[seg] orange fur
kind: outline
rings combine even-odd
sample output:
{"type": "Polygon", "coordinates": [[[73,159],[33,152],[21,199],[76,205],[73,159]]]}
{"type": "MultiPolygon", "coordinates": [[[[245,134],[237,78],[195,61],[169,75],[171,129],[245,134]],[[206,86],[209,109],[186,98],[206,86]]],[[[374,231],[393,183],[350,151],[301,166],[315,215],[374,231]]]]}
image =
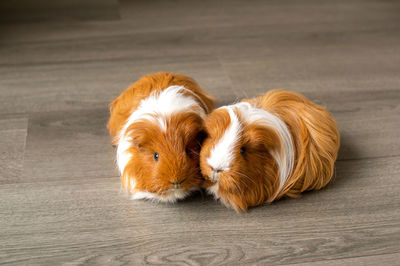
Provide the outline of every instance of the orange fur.
{"type": "MultiPolygon", "coordinates": [[[[131,181],[135,180],[135,191],[144,191],[157,194],[161,198],[167,197],[166,191],[175,187],[170,182],[183,182],[178,186],[188,192],[193,188],[199,186],[202,181],[199,168],[199,160],[200,144],[204,139],[203,134],[204,130],[203,121],[199,114],[189,110],[171,114],[166,121],[167,128],[164,133],[159,126],[148,120],[137,120],[128,127],[127,131],[132,141],[132,146],[127,150],[132,157],[125,167],[122,176],[122,187],[133,194],[131,181]],[[159,159],[156,163],[153,156],[156,151],[159,155],[159,159]]],[[[201,98],[202,102],[195,98],[199,105],[206,113],[213,108],[214,99],[199,87],[193,79],[179,74],[165,73],[157,73],[145,76],[128,88],[110,104],[110,118],[108,124],[109,133],[113,139],[113,144],[118,145],[119,139],[119,133],[132,113],[137,109],[141,101],[156,91],[161,91],[173,85],[181,85],[201,98]]],[[[183,94],[192,97],[193,95],[184,92],[183,94]]]]}
{"type": "MultiPolygon", "coordinates": [[[[236,112],[243,126],[243,130],[236,148],[234,160],[229,170],[220,173],[218,180],[218,188],[217,195],[225,205],[230,206],[237,210],[246,211],[248,207],[255,206],[278,199],[284,196],[296,197],[303,191],[320,189],[328,183],[332,177],[339,146],[339,135],[335,121],[326,109],[311,102],[299,94],[286,91],[272,90],[258,98],[242,101],[250,103],[254,107],[266,110],[280,117],[287,126],[291,134],[294,148],[294,167],[287,181],[280,191],[276,196],[279,187],[278,166],[270,152],[279,150],[280,141],[274,129],[253,124],[247,124],[240,116],[240,112],[236,112]],[[245,153],[241,156],[240,151],[241,146],[245,149],[245,153]]],[[[211,113],[207,118],[205,123],[209,136],[204,142],[201,152],[200,165],[203,174],[207,180],[211,175],[211,170],[206,161],[213,146],[220,139],[230,122],[230,118],[226,110],[218,109],[211,113]]],[[[209,180],[203,186],[209,188],[215,184],[209,180]]]]}

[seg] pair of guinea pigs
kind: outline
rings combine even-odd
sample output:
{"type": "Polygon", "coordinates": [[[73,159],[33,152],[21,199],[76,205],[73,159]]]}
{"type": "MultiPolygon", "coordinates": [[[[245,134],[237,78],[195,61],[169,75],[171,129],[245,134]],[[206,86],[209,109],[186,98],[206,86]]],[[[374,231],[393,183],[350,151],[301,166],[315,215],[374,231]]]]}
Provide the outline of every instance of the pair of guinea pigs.
{"type": "Polygon", "coordinates": [[[158,201],[173,202],[184,198],[195,190],[204,189],[227,206],[239,210],[245,211],[250,207],[273,201],[285,196],[296,197],[303,191],[320,189],[326,185],[332,177],[339,147],[339,134],[335,121],[326,109],[311,102],[300,94],[281,90],[272,90],[257,98],[243,100],[238,103],[214,109],[214,98],[200,88],[192,78],[183,75],[170,73],[157,73],[144,76],[128,88],[110,104],[110,116],[108,127],[113,143],[117,148],[117,163],[122,179],[122,187],[130,193],[133,199],[150,199],[158,201]]]}

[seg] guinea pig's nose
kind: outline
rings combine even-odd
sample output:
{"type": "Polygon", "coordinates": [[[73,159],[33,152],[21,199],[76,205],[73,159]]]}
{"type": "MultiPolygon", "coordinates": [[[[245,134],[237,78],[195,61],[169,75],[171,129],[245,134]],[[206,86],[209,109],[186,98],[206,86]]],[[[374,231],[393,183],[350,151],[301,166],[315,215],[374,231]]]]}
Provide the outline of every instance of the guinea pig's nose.
{"type": "Polygon", "coordinates": [[[215,169],[212,167],[211,166],[212,171],[218,174],[219,173],[223,171],[223,169],[218,169],[220,168],[215,169]]]}
{"type": "Polygon", "coordinates": [[[216,169],[212,167],[211,166],[212,172],[212,179],[213,181],[217,181],[218,179],[218,174],[222,172],[224,170],[220,169],[216,169]]]}
{"type": "Polygon", "coordinates": [[[170,181],[171,184],[174,185],[175,188],[178,188],[186,179],[186,178],[179,181],[170,181]]]}

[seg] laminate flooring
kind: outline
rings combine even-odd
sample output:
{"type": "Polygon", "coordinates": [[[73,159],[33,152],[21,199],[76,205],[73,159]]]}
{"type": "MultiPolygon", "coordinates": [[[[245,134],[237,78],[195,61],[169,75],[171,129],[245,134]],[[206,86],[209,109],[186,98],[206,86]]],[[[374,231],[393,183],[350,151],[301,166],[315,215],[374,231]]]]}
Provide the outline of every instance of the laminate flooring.
{"type": "Polygon", "coordinates": [[[400,265],[400,1],[360,0],[321,1],[317,0],[192,1],[176,0],[139,1],[117,0],[85,1],[31,1],[19,0],[0,3],[0,264],[21,265],[140,265],[144,264],[167,265],[400,265]],[[142,75],[159,71],[177,72],[194,77],[203,88],[217,97],[219,106],[248,97],[253,97],[273,88],[284,88],[302,93],[331,111],[338,123],[342,140],[335,176],[327,187],[319,191],[306,193],[300,199],[285,199],[238,214],[200,193],[173,205],[131,200],[122,192],[114,160],[115,154],[106,129],[109,102],[142,75]]]}

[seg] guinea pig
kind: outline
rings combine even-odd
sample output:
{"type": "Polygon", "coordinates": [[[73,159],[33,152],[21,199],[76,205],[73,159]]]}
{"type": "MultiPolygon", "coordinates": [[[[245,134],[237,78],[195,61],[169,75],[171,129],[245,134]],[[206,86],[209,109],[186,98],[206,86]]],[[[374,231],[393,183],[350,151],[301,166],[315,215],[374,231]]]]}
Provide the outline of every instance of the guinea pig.
{"type": "Polygon", "coordinates": [[[217,199],[221,200],[226,206],[232,207],[237,211],[245,211],[250,207],[272,202],[284,196],[297,197],[302,191],[322,189],[330,180],[333,174],[335,161],[338,153],[340,138],[335,120],[326,109],[311,102],[298,93],[280,90],[272,90],[257,98],[244,100],[239,103],[219,108],[213,111],[205,120],[205,127],[208,135],[203,144],[200,157],[200,167],[205,179],[204,188],[217,199]]]}
{"type": "Polygon", "coordinates": [[[110,104],[110,117],[107,127],[117,149],[116,161],[121,175],[122,187],[131,194],[133,199],[150,199],[155,201],[174,202],[185,197],[192,191],[198,189],[203,180],[199,166],[199,158],[200,146],[205,136],[204,129],[204,118],[213,109],[214,98],[201,89],[192,78],[178,74],[160,72],[144,76],[128,88],[110,104]]]}

